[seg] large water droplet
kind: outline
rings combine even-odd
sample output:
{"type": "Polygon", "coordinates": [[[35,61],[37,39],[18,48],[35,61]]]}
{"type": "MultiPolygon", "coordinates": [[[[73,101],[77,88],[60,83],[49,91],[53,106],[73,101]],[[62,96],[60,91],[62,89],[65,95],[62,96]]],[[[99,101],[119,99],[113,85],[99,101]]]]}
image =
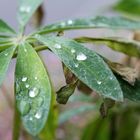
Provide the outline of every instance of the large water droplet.
{"type": "Polygon", "coordinates": [[[86,60],[87,58],[87,56],[85,54],[81,53],[79,53],[76,58],[77,60],[82,61],[86,60]]]}
{"type": "Polygon", "coordinates": [[[21,100],[18,104],[18,105],[21,115],[26,115],[30,110],[30,104],[26,102],[28,101],[21,100]]]}
{"type": "Polygon", "coordinates": [[[37,119],[40,119],[42,116],[42,114],[39,110],[35,115],[36,120],[37,119]]]}
{"type": "Polygon", "coordinates": [[[61,47],[61,45],[59,44],[55,44],[54,47],[58,49],[62,48],[61,47]]]}
{"type": "Polygon", "coordinates": [[[27,77],[23,77],[22,80],[23,82],[27,81],[27,77]]]}
{"type": "Polygon", "coordinates": [[[29,92],[29,96],[32,98],[36,97],[38,95],[39,91],[39,89],[35,88],[31,89],[29,92]]]}

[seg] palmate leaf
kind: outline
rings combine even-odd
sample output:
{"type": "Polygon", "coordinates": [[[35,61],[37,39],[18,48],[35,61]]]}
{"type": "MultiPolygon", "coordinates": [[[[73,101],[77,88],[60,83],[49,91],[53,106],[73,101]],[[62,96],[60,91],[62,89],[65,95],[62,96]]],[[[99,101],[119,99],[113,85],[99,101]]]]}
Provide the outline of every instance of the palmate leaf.
{"type": "Polygon", "coordinates": [[[140,14],[140,0],[119,0],[119,1],[114,7],[115,10],[120,11],[127,14],[134,16],[136,16],[140,17],[139,12],[140,14]]]}
{"type": "Polygon", "coordinates": [[[0,53],[0,87],[2,83],[6,74],[10,61],[13,55],[16,48],[17,47],[11,47],[7,49],[0,53]]]}
{"type": "Polygon", "coordinates": [[[16,100],[17,106],[21,115],[22,121],[24,126],[29,133],[33,135],[36,135],[41,131],[45,124],[48,117],[50,107],[51,97],[51,87],[47,73],[40,59],[37,54],[34,50],[31,45],[25,42],[19,45],[19,46],[17,59],[15,77],[16,95],[16,100]]]}
{"type": "Polygon", "coordinates": [[[112,49],[116,51],[118,51],[126,54],[130,56],[140,57],[140,43],[137,41],[125,39],[116,37],[107,37],[101,38],[103,37],[98,38],[84,37],[79,37],[81,38],[76,38],[75,40],[81,43],[89,43],[102,44],[106,45],[112,49]]]}
{"type": "Polygon", "coordinates": [[[11,33],[9,34],[13,33],[12,34],[16,32],[6,23],[1,19],[0,20],[0,34],[3,33],[1,34],[7,33],[11,33]]]}
{"type": "Polygon", "coordinates": [[[69,20],[56,23],[46,26],[42,28],[37,31],[36,32],[36,33],[41,34],[46,34],[48,33],[60,31],[67,30],[79,29],[98,28],[121,29],[140,29],[140,22],[135,21],[120,17],[115,17],[107,18],[109,17],[97,16],[99,17],[89,18],[81,19],[69,20]]]}
{"type": "Polygon", "coordinates": [[[123,101],[123,94],[119,84],[116,78],[112,72],[104,61],[99,55],[78,43],[73,40],[67,39],[64,38],[51,36],[43,37],[39,35],[37,35],[34,37],[50,48],[55,54],[59,56],[59,57],[63,62],[78,78],[92,89],[101,95],[118,101],[123,101]]]}
{"type": "Polygon", "coordinates": [[[44,0],[19,0],[19,2],[18,6],[19,4],[18,9],[18,20],[21,27],[22,28],[25,26],[35,11],[41,4],[43,1],[44,0]]]}

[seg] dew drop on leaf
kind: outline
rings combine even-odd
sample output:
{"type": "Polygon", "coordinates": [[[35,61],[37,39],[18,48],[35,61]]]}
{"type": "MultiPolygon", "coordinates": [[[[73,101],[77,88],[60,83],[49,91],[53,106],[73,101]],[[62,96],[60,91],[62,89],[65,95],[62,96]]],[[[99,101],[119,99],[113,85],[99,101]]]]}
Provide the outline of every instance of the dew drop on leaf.
{"type": "Polygon", "coordinates": [[[35,115],[36,120],[37,119],[40,119],[42,116],[42,114],[39,110],[35,115]]]}
{"type": "Polygon", "coordinates": [[[29,88],[29,84],[26,84],[25,87],[28,88],[29,88]]]}
{"type": "Polygon", "coordinates": [[[97,84],[101,85],[99,84],[103,83],[101,81],[97,81],[97,84]]]}
{"type": "Polygon", "coordinates": [[[76,58],[77,60],[82,61],[86,60],[87,58],[87,56],[85,54],[81,53],[79,53],[76,58]]]}
{"type": "Polygon", "coordinates": [[[59,44],[55,44],[54,47],[58,49],[62,48],[61,47],[61,45],[59,44]]]}
{"type": "Polygon", "coordinates": [[[72,20],[68,20],[67,22],[69,25],[73,24],[73,21],[72,20]]]}
{"type": "Polygon", "coordinates": [[[39,91],[39,89],[35,88],[31,89],[29,92],[29,96],[32,98],[36,97],[38,95],[39,91]]]}
{"type": "Polygon", "coordinates": [[[30,110],[30,106],[31,108],[30,104],[23,100],[22,99],[19,103],[19,108],[21,115],[26,115],[30,110]]]}
{"type": "Polygon", "coordinates": [[[71,53],[75,53],[76,51],[73,49],[71,49],[71,53]]]}
{"type": "Polygon", "coordinates": [[[20,12],[29,13],[31,11],[31,7],[27,6],[23,6],[21,7],[20,8],[20,12]]]}
{"type": "Polygon", "coordinates": [[[27,77],[23,77],[22,80],[23,82],[27,81],[27,77]]]}

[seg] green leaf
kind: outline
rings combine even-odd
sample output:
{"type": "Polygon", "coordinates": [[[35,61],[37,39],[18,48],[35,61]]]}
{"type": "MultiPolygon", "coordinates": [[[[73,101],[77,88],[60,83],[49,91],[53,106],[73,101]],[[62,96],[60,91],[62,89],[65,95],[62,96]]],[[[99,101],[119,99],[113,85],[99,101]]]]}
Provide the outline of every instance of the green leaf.
{"type": "Polygon", "coordinates": [[[51,36],[43,37],[39,35],[36,35],[35,38],[36,38],[50,48],[55,54],[59,56],[59,57],[63,62],[78,78],[79,79],[92,89],[101,95],[119,101],[123,101],[123,94],[119,84],[116,78],[112,72],[104,61],[98,54],[91,50],[72,40],[59,37],[55,37],[51,36]]]}
{"type": "Polygon", "coordinates": [[[53,91],[52,96],[51,105],[49,114],[48,119],[45,126],[39,135],[40,140],[46,140],[44,139],[50,140],[54,140],[55,138],[56,129],[58,124],[58,108],[57,108],[55,95],[53,94],[55,94],[53,91]]]}
{"type": "Polygon", "coordinates": [[[5,77],[9,64],[14,52],[16,47],[11,47],[7,49],[0,53],[0,87],[5,77]]]}
{"type": "Polygon", "coordinates": [[[37,135],[43,128],[45,124],[48,117],[50,107],[51,97],[51,87],[49,79],[46,71],[39,57],[32,47],[31,45],[26,42],[23,43],[19,45],[19,46],[17,59],[15,77],[16,95],[16,100],[17,106],[21,115],[22,120],[24,126],[29,133],[33,135],[37,135]]]}
{"type": "Polygon", "coordinates": [[[77,108],[68,110],[61,113],[59,117],[59,124],[61,124],[67,121],[73,117],[77,115],[79,115],[83,113],[88,111],[92,111],[96,109],[97,109],[97,107],[93,105],[85,105],[83,106],[83,105],[77,108]]]}
{"type": "Polygon", "coordinates": [[[15,31],[6,23],[1,19],[0,20],[0,34],[3,33],[1,34],[8,33],[15,33],[15,31]]]}
{"type": "Polygon", "coordinates": [[[116,75],[122,89],[124,96],[124,98],[126,98],[133,101],[140,101],[140,80],[137,80],[134,85],[134,86],[131,85],[120,77],[121,76],[116,75]]]}
{"type": "Polygon", "coordinates": [[[119,0],[119,1],[114,7],[114,9],[125,13],[128,14],[133,15],[131,16],[136,16],[140,17],[139,12],[140,14],[140,0],[119,0]]]}
{"type": "Polygon", "coordinates": [[[140,43],[138,41],[130,40],[121,38],[113,37],[99,38],[83,37],[79,37],[81,38],[76,38],[75,40],[81,43],[88,43],[103,44],[107,45],[107,46],[116,51],[124,53],[130,56],[140,57],[140,43]]]}
{"type": "Polygon", "coordinates": [[[18,9],[18,20],[20,24],[21,28],[23,28],[27,23],[33,14],[36,10],[41,4],[43,1],[44,0],[19,0],[19,2],[18,6],[19,4],[18,9]]]}
{"type": "Polygon", "coordinates": [[[69,20],[60,22],[49,25],[42,28],[37,31],[36,33],[41,34],[45,34],[53,32],[61,31],[65,30],[80,29],[98,28],[104,28],[121,29],[140,29],[140,22],[135,21],[120,17],[111,17],[111,18],[100,16],[96,16],[98,17],[90,18],[81,19],[69,20]]]}

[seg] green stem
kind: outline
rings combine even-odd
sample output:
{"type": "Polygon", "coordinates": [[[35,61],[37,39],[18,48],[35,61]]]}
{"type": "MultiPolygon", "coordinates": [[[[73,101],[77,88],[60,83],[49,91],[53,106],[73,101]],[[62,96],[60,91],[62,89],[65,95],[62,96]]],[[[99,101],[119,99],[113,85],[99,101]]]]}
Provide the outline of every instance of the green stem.
{"type": "Polygon", "coordinates": [[[19,140],[20,134],[20,128],[21,124],[20,115],[17,109],[17,107],[15,107],[14,118],[13,127],[13,131],[12,140],[19,140]]]}

